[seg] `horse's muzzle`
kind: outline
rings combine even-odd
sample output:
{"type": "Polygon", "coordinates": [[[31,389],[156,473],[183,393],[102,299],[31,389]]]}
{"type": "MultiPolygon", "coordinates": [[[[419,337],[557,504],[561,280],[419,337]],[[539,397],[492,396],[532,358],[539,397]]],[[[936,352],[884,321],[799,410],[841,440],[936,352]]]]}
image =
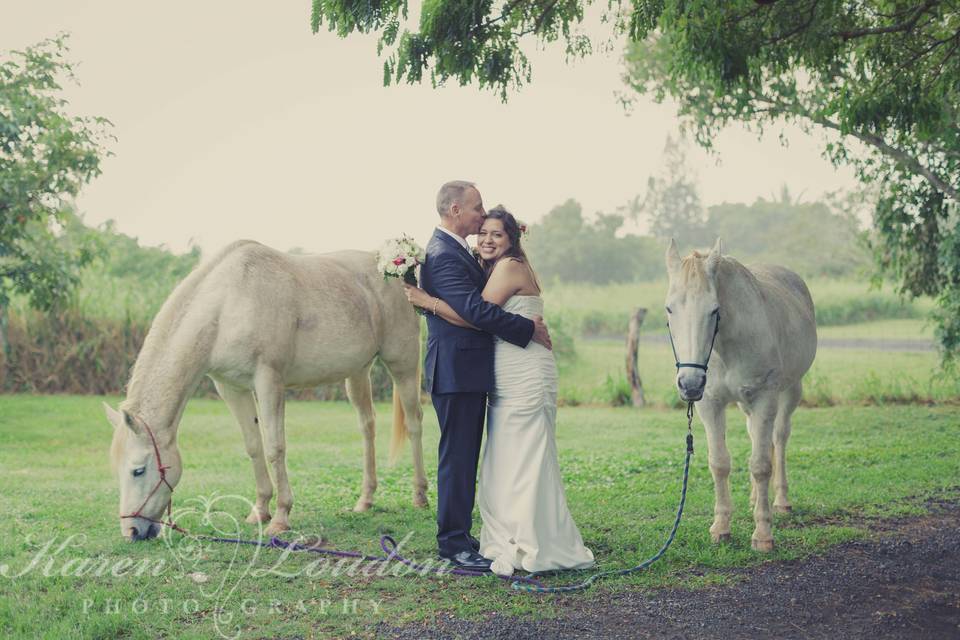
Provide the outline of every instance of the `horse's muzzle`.
{"type": "Polygon", "coordinates": [[[138,521],[136,525],[126,527],[126,536],[128,541],[132,542],[152,539],[158,535],[161,527],[155,523],[144,521],[138,521]]]}
{"type": "Polygon", "coordinates": [[[686,402],[699,401],[703,396],[706,380],[706,375],[684,375],[682,374],[677,376],[677,386],[681,399],[686,402]]]}

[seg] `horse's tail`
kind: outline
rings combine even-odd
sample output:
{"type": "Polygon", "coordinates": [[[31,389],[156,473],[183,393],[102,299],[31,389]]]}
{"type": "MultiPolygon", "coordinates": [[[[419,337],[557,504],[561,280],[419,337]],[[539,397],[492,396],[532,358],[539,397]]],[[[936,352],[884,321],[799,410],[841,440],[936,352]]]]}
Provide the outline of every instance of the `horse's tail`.
{"type": "Polygon", "coordinates": [[[396,462],[404,442],[407,438],[408,433],[405,421],[405,415],[396,384],[394,384],[393,393],[393,429],[389,455],[389,460],[391,464],[396,462]]]}
{"type": "MultiPolygon", "coordinates": [[[[389,455],[390,464],[394,464],[397,460],[401,450],[408,438],[408,431],[406,425],[406,417],[397,387],[395,381],[393,389],[393,429],[389,455]]],[[[416,386],[418,395],[421,383],[421,368],[420,359],[418,355],[417,373],[416,376],[416,386]]]]}

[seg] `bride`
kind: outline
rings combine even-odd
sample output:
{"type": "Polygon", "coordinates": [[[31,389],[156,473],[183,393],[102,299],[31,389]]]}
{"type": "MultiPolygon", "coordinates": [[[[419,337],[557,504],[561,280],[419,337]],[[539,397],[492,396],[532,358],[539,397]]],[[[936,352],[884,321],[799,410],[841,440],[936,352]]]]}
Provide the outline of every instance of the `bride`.
{"type": "MultiPolygon", "coordinates": [[[[531,572],[590,567],[594,562],[593,554],[584,544],[567,506],[559,466],[555,437],[557,398],[557,371],[553,352],[532,341],[525,349],[495,338],[494,389],[488,400],[487,437],[480,470],[479,505],[482,521],[479,553],[492,561],[491,570],[500,575],[510,575],[516,568],[531,572]]],[[[504,310],[530,318],[543,315],[543,302],[538,281],[520,244],[520,228],[514,216],[501,205],[488,212],[478,236],[480,261],[489,278],[481,296],[487,301],[502,306],[504,310]]],[[[416,306],[433,311],[452,324],[470,327],[450,306],[415,287],[407,286],[407,298],[416,306]]]]}

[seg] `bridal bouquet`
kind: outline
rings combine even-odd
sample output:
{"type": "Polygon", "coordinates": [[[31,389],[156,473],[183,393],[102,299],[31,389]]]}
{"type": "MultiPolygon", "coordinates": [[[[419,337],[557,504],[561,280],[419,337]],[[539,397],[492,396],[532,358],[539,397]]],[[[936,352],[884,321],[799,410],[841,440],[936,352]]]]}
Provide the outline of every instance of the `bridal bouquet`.
{"type": "Polygon", "coordinates": [[[423,249],[409,236],[402,234],[400,238],[392,239],[384,243],[377,255],[377,269],[386,278],[394,277],[403,279],[407,283],[417,287],[416,267],[423,263],[425,255],[423,249]]]}

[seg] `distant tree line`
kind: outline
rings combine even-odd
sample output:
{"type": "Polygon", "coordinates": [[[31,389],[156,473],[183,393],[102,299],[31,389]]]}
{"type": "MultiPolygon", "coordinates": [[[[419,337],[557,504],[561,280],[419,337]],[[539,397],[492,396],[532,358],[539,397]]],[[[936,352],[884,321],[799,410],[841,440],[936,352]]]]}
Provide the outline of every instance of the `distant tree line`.
{"type": "Polygon", "coordinates": [[[758,262],[782,264],[805,276],[861,276],[869,270],[871,258],[865,233],[860,228],[847,200],[835,199],[831,202],[801,202],[783,185],[778,198],[759,198],[753,204],[727,203],[702,208],[693,173],[686,165],[682,143],[669,137],[665,146],[662,176],[649,177],[646,194],[614,213],[599,213],[592,219],[585,218],[581,204],[571,199],[553,209],[537,224],[531,225],[526,249],[540,277],[548,281],[606,283],[664,278],[663,256],[666,241],[674,237],[685,251],[710,247],[718,236],[723,240],[724,251],[745,263],[758,262]],[[639,235],[625,232],[626,222],[645,222],[649,234],[639,235]]]}
{"type": "Polygon", "coordinates": [[[665,242],[670,237],[679,238],[687,251],[708,248],[715,238],[722,238],[725,253],[745,263],[776,263],[789,267],[804,276],[863,277],[871,265],[864,235],[853,216],[833,209],[823,202],[801,203],[760,198],[752,204],[728,203],[708,207],[702,220],[693,225],[679,227],[661,224],[663,236],[622,234],[625,217],[617,214],[599,214],[592,220],[585,218],[580,204],[572,199],[554,208],[537,224],[531,225],[526,250],[539,276],[546,281],[579,282],[600,284],[664,278],[663,257],[665,242]]]}
{"type": "Polygon", "coordinates": [[[542,279],[567,282],[585,282],[599,284],[657,278],[662,271],[662,251],[654,238],[634,235],[617,236],[624,223],[624,216],[617,214],[600,214],[591,222],[584,218],[581,204],[571,199],[553,209],[537,224],[531,225],[526,245],[526,250],[535,269],[542,279]]]}
{"type": "Polygon", "coordinates": [[[194,245],[184,254],[174,254],[163,246],[157,247],[142,246],[136,238],[116,231],[113,220],[109,220],[95,231],[102,249],[102,261],[98,267],[107,277],[116,278],[138,279],[145,282],[160,280],[175,284],[187,276],[199,262],[201,257],[201,249],[194,245]]]}

